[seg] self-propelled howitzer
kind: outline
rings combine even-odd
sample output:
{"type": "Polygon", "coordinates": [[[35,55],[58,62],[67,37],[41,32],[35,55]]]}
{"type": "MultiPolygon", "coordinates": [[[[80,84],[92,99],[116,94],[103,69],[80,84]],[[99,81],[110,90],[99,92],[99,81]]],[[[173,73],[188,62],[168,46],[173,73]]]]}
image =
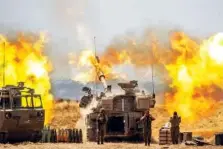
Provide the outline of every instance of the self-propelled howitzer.
{"type": "Polygon", "coordinates": [[[98,104],[93,110],[93,112],[89,113],[86,120],[87,128],[87,137],[89,141],[95,141],[96,135],[96,118],[100,110],[100,108],[104,108],[108,119],[106,126],[105,138],[109,139],[110,138],[119,137],[124,138],[128,138],[143,139],[143,130],[141,124],[136,123],[144,113],[144,112],[150,108],[154,108],[156,102],[155,99],[155,94],[146,94],[142,92],[137,89],[137,81],[134,80],[129,82],[117,83],[125,92],[124,94],[120,94],[104,93],[103,96],[99,97],[98,104]]]}
{"type": "MultiPolygon", "coordinates": [[[[143,130],[141,124],[138,124],[137,122],[147,109],[154,108],[156,102],[154,93],[150,94],[146,94],[144,91],[140,91],[138,87],[138,81],[134,80],[127,82],[121,82],[117,84],[124,92],[123,94],[112,92],[112,86],[106,84],[105,76],[101,70],[96,68],[97,72],[98,78],[102,83],[104,90],[99,97],[95,97],[97,100],[97,106],[92,109],[93,112],[89,113],[86,118],[87,132],[87,137],[89,141],[95,141],[97,132],[96,125],[97,127],[96,120],[97,116],[100,110],[100,108],[104,108],[107,116],[108,120],[106,125],[105,138],[109,139],[114,137],[143,139],[143,130]]],[[[91,89],[87,87],[84,87],[85,91],[89,94],[81,98],[80,107],[83,108],[87,107],[91,102],[94,96],[90,93],[91,89]]]]}

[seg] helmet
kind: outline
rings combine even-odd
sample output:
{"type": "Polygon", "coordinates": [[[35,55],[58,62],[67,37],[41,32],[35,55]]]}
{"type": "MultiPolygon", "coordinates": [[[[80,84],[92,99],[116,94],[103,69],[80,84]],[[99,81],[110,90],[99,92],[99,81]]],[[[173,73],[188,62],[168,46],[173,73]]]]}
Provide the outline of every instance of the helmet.
{"type": "Polygon", "coordinates": [[[100,113],[102,113],[106,110],[103,108],[102,108],[100,109],[100,113]]]}
{"type": "Polygon", "coordinates": [[[149,108],[146,112],[146,114],[149,114],[150,112],[149,108]]]}
{"type": "Polygon", "coordinates": [[[177,112],[175,110],[174,115],[177,115],[177,112]]]}

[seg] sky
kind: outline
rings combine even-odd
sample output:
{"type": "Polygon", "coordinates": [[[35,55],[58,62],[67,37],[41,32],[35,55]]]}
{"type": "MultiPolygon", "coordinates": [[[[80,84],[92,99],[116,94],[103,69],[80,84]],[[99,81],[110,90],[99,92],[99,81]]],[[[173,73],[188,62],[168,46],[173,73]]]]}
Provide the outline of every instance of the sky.
{"type": "Polygon", "coordinates": [[[0,32],[8,36],[14,32],[18,31],[27,32],[35,32],[46,31],[50,40],[47,45],[46,52],[52,62],[54,67],[54,72],[50,75],[55,79],[67,79],[71,78],[72,74],[71,68],[68,64],[68,53],[72,52],[77,53],[84,49],[88,49],[93,48],[93,37],[96,36],[97,49],[100,53],[105,49],[114,38],[131,33],[143,33],[144,30],[148,28],[153,28],[157,30],[157,34],[163,35],[172,29],[179,28],[190,34],[201,37],[206,37],[223,30],[223,8],[222,10],[223,0],[163,0],[31,0],[22,0],[18,1],[10,0],[1,0],[0,11],[0,32]]]}

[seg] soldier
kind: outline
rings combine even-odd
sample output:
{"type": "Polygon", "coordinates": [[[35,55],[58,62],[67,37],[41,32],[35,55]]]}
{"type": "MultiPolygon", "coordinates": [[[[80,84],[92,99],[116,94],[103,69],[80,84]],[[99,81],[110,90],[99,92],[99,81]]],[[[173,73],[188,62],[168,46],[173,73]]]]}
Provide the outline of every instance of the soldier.
{"type": "Polygon", "coordinates": [[[107,119],[105,114],[105,110],[102,108],[101,107],[100,112],[97,117],[97,140],[98,138],[97,143],[100,144],[100,143],[103,144],[104,140],[104,133],[105,125],[107,121],[107,119]]]}
{"type": "Polygon", "coordinates": [[[156,119],[151,115],[149,110],[148,109],[145,113],[145,115],[141,117],[141,118],[139,122],[143,121],[144,127],[144,136],[145,146],[149,145],[150,147],[151,139],[152,131],[151,127],[152,125],[152,121],[156,119]]]}
{"type": "Polygon", "coordinates": [[[172,143],[174,144],[178,144],[178,142],[180,130],[179,126],[181,122],[181,117],[178,116],[176,111],[175,113],[174,111],[173,115],[174,116],[170,118],[171,128],[171,133],[172,143]]]}

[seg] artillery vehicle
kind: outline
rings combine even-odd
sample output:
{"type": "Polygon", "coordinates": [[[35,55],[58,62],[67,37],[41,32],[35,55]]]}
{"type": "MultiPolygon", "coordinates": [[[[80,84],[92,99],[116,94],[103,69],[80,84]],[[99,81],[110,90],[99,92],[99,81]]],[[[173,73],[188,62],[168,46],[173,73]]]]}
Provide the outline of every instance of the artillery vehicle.
{"type": "MultiPolygon", "coordinates": [[[[141,123],[137,123],[146,110],[150,108],[154,108],[156,102],[155,99],[155,93],[151,94],[145,94],[145,92],[138,89],[138,81],[134,80],[128,82],[118,83],[118,85],[125,93],[116,95],[112,93],[112,86],[107,84],[104,76],[101,70],[96,73],[99,77],[99,79],[102,83],[105,91],[100,93],[102,94],[98,97],[96,97],[97,102],[98,102],[97,106],[93,108],[91,113],[88,114],[86,118],[87,132],[87,139],[90,141],[96,141],[97,135],[97,122],[96,120],[98,115],[101,108],[104,108],[107,118],[105,133],[105,140],[109,140],[113,138],[126,139],[143,140],[143,128],[141,123]]],[[[86,92],[89,95],[86,95],[81,98],[80,105],[81,108],[86,108],[94,99],[90,88],[84,87],[82,90],[86,92]]]]}
{"type": "Polygon", "coordinates": [[[31,141],[36,142],[40,140],[41,138],[41,130],[42,130],[44,126],[44,122],[45,112],[43,108],[42,103],[41,96],[37,94],[34,93],[34,89],[30,88],[24,86],[24,82],[18,82],[18,86],[11,85],[7,85],[0,89],[0,143],[4,143],[10,141],[16,142],[23,141],[31,141]]]}

